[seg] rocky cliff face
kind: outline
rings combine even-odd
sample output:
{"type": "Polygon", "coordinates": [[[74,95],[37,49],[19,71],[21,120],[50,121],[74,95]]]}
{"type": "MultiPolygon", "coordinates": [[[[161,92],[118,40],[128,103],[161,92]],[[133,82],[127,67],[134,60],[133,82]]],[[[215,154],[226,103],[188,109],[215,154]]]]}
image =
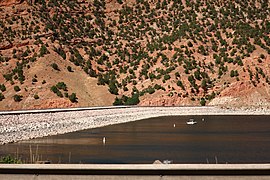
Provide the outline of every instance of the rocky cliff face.
{"type": "Polygon", "coordinates": [[[8,6],[16,4],[19,4],[23,2],[23,0],[0,0],[0,6],[8,6]]]}

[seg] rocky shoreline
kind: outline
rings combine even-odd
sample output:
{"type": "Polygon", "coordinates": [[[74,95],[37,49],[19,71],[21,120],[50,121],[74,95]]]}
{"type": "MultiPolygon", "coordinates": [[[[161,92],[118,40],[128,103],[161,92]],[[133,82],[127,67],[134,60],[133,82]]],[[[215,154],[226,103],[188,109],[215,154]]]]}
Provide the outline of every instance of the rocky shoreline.
{"type": "Polygon", "coordinates": [[[86,129],[95,128],[109,125],[123,123],[155,117],[162,116],[189,115],[270,115],[270,109],[256,108],[252,109],[248,108],[236,109],[231,109],[216,107],[136,107],[132,108],[124,108],[102,109],[86,110],[62,112],[51,112],[16,114],[5,114],[4,112],[0,112],[0,144],[3,144],[25,140],[41,137],[67,133],[86,129]]]}

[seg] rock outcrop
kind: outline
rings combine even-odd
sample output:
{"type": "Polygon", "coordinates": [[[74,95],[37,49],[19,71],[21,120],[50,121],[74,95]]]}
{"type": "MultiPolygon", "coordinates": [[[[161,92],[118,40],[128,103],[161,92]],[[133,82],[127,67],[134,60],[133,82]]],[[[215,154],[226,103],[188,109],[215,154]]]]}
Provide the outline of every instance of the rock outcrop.
{"type": "Polygon", "coordinates": [[[0,0],[0,6],[11,6],[9,5],[19,4],[23,2],[25,0],[0,0]]]}
{"type": "Polygon", "coordinates": [[[4,50],[9,49],[13,47],[12,43],[11,43],[8,41],[3,41],[5,42],[1,42],[0,46],[0,50],[4,50]]]}

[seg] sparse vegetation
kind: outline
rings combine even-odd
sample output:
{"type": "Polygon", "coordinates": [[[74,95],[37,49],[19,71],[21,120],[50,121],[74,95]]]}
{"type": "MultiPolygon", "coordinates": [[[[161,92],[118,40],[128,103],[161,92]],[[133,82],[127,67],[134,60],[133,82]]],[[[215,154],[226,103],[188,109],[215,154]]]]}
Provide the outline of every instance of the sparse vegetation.
{"type": "Polygon", "coordinates": [[[9,155],[7,156],[1,157],[0,160],[0,164],[20,164],[23,162],[21,160],[16,158],[9,155]]]}
{"type": "MultiPolygon", "coordinates": [[[[29,9],[29,14],[22,16],[11,16],[3,11],[3,17],[0,21],[0,44],[6,44],[5,49],[0,51],[0,62],[5,64],[3,74],[5,81],[0,86],[2,92],[6,91],[7,82],[13,85],[16,92],[21,91],[17,87],[22,87],[26,81],[38,85],[38,78],[30,76],[31,80],[25,79],[32,68],[34,63],[44,59],[59,75],[67,72],[57,66],[66,67],[68,72],[73,72],[72,66],[67,66],[70,62],[77,66],[75,73],[80,69],[91,77],[97,78],[99,85],[107,87],[108,91],[116,97],[114,105],[131,104],[138,104],[141,96],[146,96],[149,100],[156,95],[160,98],[167,96],[173,98],[192,100],[192,104],[205,105],[214,98],[213,93],[222,91],[231,87],[223,82],[233,83],[238,81],[245,82],[247,77],[250,84],[254,86],[261,84],[269,87],[268,71],[265,64],[270,53],[270,17],[268,13],[270,6],[266,1],[222,1],[218,0],[206,1],[158,1],[142,1],[130,2],[117,0],[117,10],[110,11],[110,3],[101,0],[87,1],[42,1],[38,0],[33,3],[29,9]],[[46,59],[52,56],[56,57],[49,60],[46,59]]],[[[68,98],[68,90],[64,82],[60,82],[50,89],[60,97],[68,98]]],[[[42,80],[42,87],[47,89],[46,80],[42,80]]]]}

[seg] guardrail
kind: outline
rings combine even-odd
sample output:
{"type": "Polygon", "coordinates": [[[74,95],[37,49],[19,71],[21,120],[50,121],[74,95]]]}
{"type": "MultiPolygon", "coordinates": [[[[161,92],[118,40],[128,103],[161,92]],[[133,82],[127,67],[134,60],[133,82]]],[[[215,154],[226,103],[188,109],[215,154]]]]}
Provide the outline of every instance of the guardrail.
{"type": "Polygon", "coordinates": [[[112,164],[48,164],[4,164],[0,166],[0,174],[22,174],[45,175],[157,175],[161,176],[180,175],[246,175],[270,175],[270,164],[126,164],[122,165],[112,164]]]}

